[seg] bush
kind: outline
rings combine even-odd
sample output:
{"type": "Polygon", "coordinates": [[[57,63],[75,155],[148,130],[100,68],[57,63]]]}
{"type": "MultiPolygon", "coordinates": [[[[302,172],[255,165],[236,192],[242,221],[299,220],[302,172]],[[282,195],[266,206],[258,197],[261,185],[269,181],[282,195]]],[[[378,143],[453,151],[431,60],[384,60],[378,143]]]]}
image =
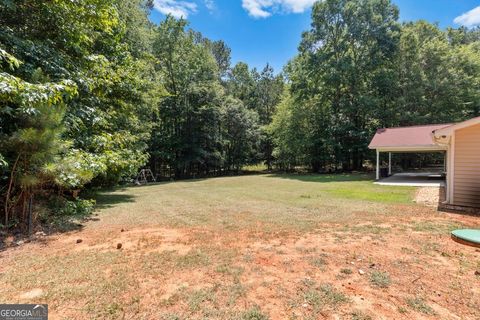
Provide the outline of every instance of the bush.
{"type": "Polygon", "coordinates": [[[59,211],[60,215],[65,216],[74,216],[83,217],[89,215],[93,212],[96,201],[92,199],[90,200],[78,199],[73,201],[66,200],[64,203],[64,207],[59,211]]]}
{"type": "Polygon", "coordinates": [[[74,220],[80,220],[92,214],[96,203],[95,200],[84,200],[86,199],[69,200],[63,197],[56,197],[51,199],[42,205],[43,210],[39,214],[39,220],[42,224],[51,226],[55,229],[66,230],[71,229],[74,225],[74,220]]]}

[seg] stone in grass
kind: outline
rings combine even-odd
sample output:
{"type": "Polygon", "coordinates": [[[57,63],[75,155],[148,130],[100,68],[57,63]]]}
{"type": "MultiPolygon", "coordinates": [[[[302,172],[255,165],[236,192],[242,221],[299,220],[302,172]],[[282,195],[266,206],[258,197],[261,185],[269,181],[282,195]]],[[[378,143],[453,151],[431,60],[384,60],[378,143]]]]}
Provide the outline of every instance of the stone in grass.
{"type": "Polygon", "coordinates": [[[365,271],[361,269],[359,269],[358,272],[360,275],[364,275],[365,273],[365,271]]]}

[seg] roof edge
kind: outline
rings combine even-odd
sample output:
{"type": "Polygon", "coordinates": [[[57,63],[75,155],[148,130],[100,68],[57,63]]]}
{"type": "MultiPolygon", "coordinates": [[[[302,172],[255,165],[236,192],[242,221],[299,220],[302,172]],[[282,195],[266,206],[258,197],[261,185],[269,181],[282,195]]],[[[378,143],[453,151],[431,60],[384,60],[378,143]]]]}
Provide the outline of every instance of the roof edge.
{"type": "Polygon", "coordinates": [[[372,150],[377,150],[387,152],[392,152],[399,151],[397,152],[406,151],[441,151],[446,150],[444,146],[438,144],[432,143],[433,144],[425,145],[420,145],[398,146],[369,146],[368,148],[372,150]]]}
{"type": "Polygon", "coordinates": [[[454,131],[478,124],[480,124],[480,116],[455,124],[451,125],[447,127],[439,129],[433,131],[433,135],[437,138],[444,135],[447,136],[451,135],[454,131]]]}
{"type": "Polygon", "coordinates": [[[428,127],[441,126],[448,127],[456,124],[458,123],[440,123],[436,124],[428,124],[418,125],[404,126],[390,127],[378,128],[377,131],[380,130],[389,130],[402,129],[413,128],[428,127]]]}

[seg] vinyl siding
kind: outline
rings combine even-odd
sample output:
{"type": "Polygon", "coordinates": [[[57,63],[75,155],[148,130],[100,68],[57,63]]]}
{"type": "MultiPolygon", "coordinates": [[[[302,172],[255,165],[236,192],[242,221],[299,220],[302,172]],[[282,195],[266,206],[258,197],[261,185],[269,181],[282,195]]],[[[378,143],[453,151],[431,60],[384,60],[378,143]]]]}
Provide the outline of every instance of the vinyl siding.
{"type": "Polygon", "coordinates": [[[454,205],[473,207],[480,207],[480,124],[456,131],[455,136],[455,157],[454,164],[455,168],[454,181],[454,205]]]}

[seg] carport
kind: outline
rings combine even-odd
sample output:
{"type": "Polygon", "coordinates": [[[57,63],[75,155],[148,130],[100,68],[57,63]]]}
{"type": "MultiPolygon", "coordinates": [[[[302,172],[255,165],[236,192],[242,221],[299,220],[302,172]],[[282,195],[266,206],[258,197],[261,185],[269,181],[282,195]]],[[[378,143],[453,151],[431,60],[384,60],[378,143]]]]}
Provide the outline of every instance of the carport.
{"type": "Polygon", "coordinates": [[[394,186],[402,186],[425,187],[446,187],[445,176],[437,172],[415,172],[413,173],[397,173],[388,177],[382,179],[374,183],[379,185],[394,186]]]}
{"type": "Polygon", "coordinates": [[[443,186],[445,173],[447,166],[446,161],[446,152],[448,148],[446,146],[435,143],[432,137],[434,131],[451,126],[451,124],[442,124],[438,125],[427,125],[378,129],[369,146],[370,149],[376,150],[376,178],[378,184],[391,185],[420,186],[443,186]],[[441,170],[433,172],[403,172],[392,175],[392,158],[395,154],[402,153],[438,153],[444,154],[444,164],[441,170]],[[380,161],[382,153],[388,154],[388,165],[387,163],[388,176],[382,179],[381,170],[382,162],[380,161]]]}

